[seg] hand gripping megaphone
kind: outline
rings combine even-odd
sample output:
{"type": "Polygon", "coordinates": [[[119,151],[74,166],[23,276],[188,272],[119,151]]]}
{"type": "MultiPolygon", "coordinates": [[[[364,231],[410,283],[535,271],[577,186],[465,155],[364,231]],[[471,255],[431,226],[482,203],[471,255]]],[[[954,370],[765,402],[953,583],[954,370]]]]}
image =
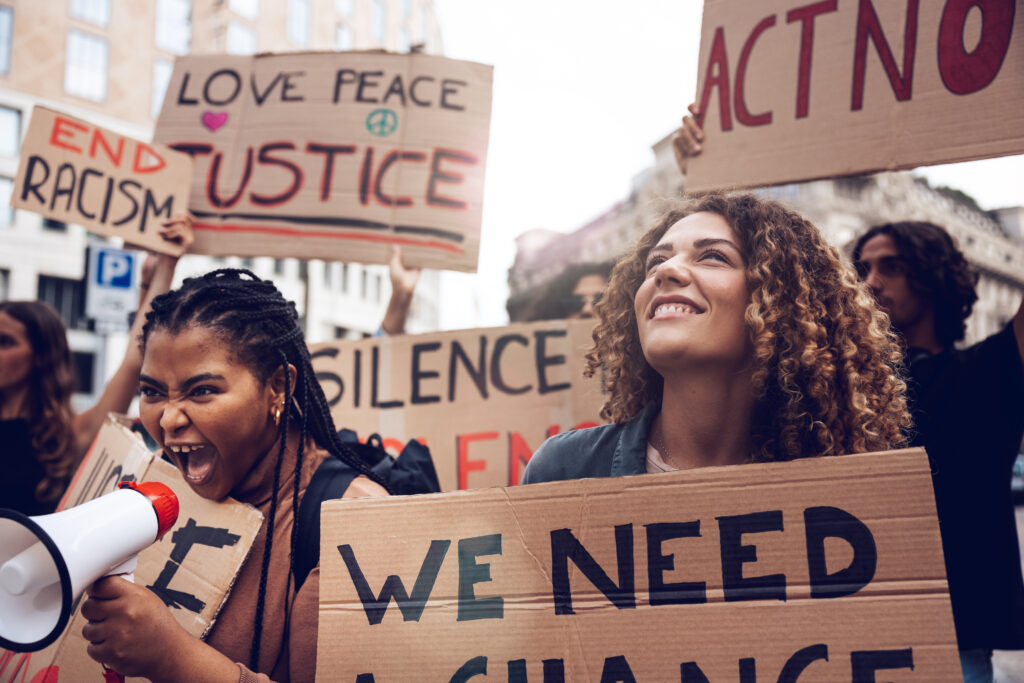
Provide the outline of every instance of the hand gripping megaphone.
{"type": "Polygon", "coordinates": [[[156,482],[123,482],[118,490],[78,506],[53,514],[31,517],[12,510],[0,509],[0,647],[17,652],[37,651],[53,643],[63,632],[69,621],[74,603],[86,588],[104,575],[134,572],[137,553],[153,543],[174,525],[179,509],[177,497],[169,487],[156,482]]]}

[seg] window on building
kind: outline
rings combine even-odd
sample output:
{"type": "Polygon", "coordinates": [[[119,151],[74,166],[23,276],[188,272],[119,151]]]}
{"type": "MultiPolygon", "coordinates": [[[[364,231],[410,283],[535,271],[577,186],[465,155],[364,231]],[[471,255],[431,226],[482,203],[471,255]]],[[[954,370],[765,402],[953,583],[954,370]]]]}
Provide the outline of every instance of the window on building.
{"type": "Polygon", "coordinates": [[[366,300],[368,292],[368,273],[364,268],[360,273],[360,299],[366,300]]]}
{"type": "Polygon", "coordinates": [[[12,157],[17,156],[20,146],[21,124],[21,110],[0,106],[0,156],[12,157]]]}
{"type": "Polygon", "coordinates": [[[310,0],[289,0],[288,24],[287,27],[289,40],[294,44],[300,47],[309,47],[311,38],[311,9],[310,0]]]}
{"type": "MultiPolygon", "coordinates": [[[[9,226],[13,225],[14,217],[14,210],[10,205],[11,194],[14,186],[13,179],[5,177],[0,177],[0,225],[5,226],[9,226]]],[[[4,298],[0,296],[0,301],[4,298]]]]}
{"type": "Polygon", "coordinates": [[[245,257],[241,259],[241,267],[247,269],[252,270],[254,262],[252,257],[245,257]]]}
{"type": "Polygon", "coordinates": [[[74,391],[78,393],[92,394],[94,390],[95,354],[90,352],[72,351],[72,359],[74,378],[74,391]]]}
{"type": "Polygon", "coordinates": [[[10,72],[11,48],[13,32],[13,12],[12,8],[5,6],[0,6],[0,73],[5,74],[10,72]]]}
{"type": "Polygon", "coordinates": [[[191,40],[191,0],[158,0],[155,28],[155,39],[157,47],[177,55],[183,55],[189,52],[191,40]]]}
{"type": "Polygon", "coordinates": [[[343,263],[341,267],[340,288],[343,293],[348,291],[348,277],[349,267],[348,263],[343,263]]]}
{"type": "Polygon", "coordinates": [[[154,63],[153,73],[151,111],[153,118],[157,118],[159,115],[172,71],[173,65],[169,60],[157,59],[154,63]]]}
{"type": "Polygon", "coordinates": [[[348,18],[352,16],[353,10],[353,0],[334,0],[335,11],[343,17],[348,18]]]}
{"type": "Polygon", "coordinates": [[[333,265],[332,263],[324,262],[323,265],[323,275],[324,285],[328,288],[330,288],[332,283],[332,271],[333,265]]]}
{"type": "Polygon", "coordinates": [[[229,5],[230,9],[240,15],[252,20],[257,20],[259,12],[259,0],[230,0],[229,5]]]}
{"type": "Polygon", "coordinates": [[[304,260],[299,260],[298,263],[299,279],[304,283],[308,283],[308,262],[304,260]]]}
{"type": "Polygon", "coordinates": [[[83,280],[75,280],[44,275],[39,275],[38,280],[38,293],[37,298],[50,304],[57,310],[68,329],[88,330],[92,328],[91,323],[85,315],[84,307],[85,289],[85,284],[83,280]]]}
{"type": "Polygon", "coordinates": [[[279,276],[284,274],[285,264],[284,259],[278,258],[274,258],[273,269],[274,274],[279,276]]]}
{"type": "Polygon", "coordinates": [[[374,281],[374,301],[380,303],[382,296],[382,277],[380,274],[376,274],[374,281]]]}
{"type": "Polygon", "coordinates": [[[338,50],[349,50],[353,49],[353,36],[352,31],[347,24],[339,23],[336,30],[335,48],[338,50]]]}
{"type": "Polygon", "coordinates": [[[0,269],[0,301],[6,301],[9,297],[9,291],[10,271],[6,269],[0,269]]]}
{"type": "Polygon", "coordinates": [[[102,101],[106,99],[107,82],[108,48],[107,41],[103,38],[72,29],[68,32],[65,68],[64,89],[68,94],[96,101],[102,101]]]}
{"type": "Polygon", "coordinates": [[[62,221],[49,218],[43,218],[42,228],[56,232],[66,232],[67,228],[67,224],[62,221]]]}
{"type": "Polygon", "coordinates": [[[240,23],[232,21],[228,24],[226,52],[230,54],[239,55],[250,55],[256,53],[257,45],[256,35],[254,30],[240,23]]]}
{"type": "Polygon", "coordinates": [[[70,13],[72,17],[86,21],[100,26],[105,27],[109,24],[110,16],[110,0],[70,0],[70,13]]]}
{"type": "Polygon", "coordinates": [[[377,46],[386,46],[387,42],[387,10],[385,0],[372,0],[372,6],[371,25],[373,38],[377,46]]]}

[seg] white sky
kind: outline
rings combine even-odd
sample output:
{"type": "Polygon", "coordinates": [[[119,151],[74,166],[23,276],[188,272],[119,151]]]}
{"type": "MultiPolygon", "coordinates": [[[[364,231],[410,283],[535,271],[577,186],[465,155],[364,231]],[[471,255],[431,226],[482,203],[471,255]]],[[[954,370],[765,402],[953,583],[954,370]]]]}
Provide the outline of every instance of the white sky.
{"type": "MultiPolygon", "coordinates": [[[[628,195],[633,177],[654,162],[650,146],[678,126],[687,104],[695,98],[701,10],[699,0],[466,0],[435,0],[446,56],[494,65],[493,107],[486,175],[481,253],[478,274],[442,274],[441,326],[445,329],[506,324],[507,273],[515,255],[514,237],[527,230],[542,227],[569,233],[628,195]]],[[[1024,203],[1024,155],[921,169],[933,185],[945,184],[971,194],[985,210],[1024,203]]]]}

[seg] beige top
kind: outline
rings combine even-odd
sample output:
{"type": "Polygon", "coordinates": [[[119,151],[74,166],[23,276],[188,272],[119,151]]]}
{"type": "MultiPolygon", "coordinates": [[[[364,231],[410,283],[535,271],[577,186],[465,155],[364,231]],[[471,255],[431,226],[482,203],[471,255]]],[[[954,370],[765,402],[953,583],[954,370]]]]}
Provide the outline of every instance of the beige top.
{"type": "Polygon", "coordinates": [[[646,473],[655,473],[673,471],[678,469],[666,463],[661,453],[648,441],[646,452],[646,473]]]}
{"type": "MultiPolygon", "coordinates": [[[[316,665],[319,568],[313,568],[297,595],[291,575],[289,560],[291,537],[294,520],[292,505],[295,454],[290,448],[282,465],[272,551],[268,569],[258,670],[271,675],[251,672],[246,666],[249,661],[266,533],[266,524],[259,530],[249,556],[240,571],[228,598],[206,640],[208,644],[239,664],[241,683],[297,682],[314,680],[316,665]]],[[[310,441],[306,445],[300,481],[300,500],[317,468],[330,454],[310,441]]],[[[266,522],[269,518],[273,475],[272,468],[266,468],[270,472],[269,483],[252,487],[250,493],[239,498],[260,510],[266,522]]],[[[388,495],[384,489],[361,475],[346,490],[344,498],[388,495]]]]}

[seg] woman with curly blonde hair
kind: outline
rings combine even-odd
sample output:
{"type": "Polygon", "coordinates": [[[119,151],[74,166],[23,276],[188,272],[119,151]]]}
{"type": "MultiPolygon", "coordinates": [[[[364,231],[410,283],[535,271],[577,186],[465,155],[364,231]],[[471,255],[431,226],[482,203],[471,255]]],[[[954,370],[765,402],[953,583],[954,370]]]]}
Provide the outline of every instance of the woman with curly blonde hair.
{"type": "Polygon", "coordinates": [[[634,252],[617,265],[597,310],[600,320],[588,358],[587,374],[599,373],[608,398],[601,415],[613,424],[552,436],[534,455],[523,477],[523,483],[682,469],[882,450],[901,446],[910,421],[901,374],[902,352],[884,314],[878,311],[869,292],[810,222],[779,204],[748,194],[712,194],[670,211],[640,239],[634,252]]]}

